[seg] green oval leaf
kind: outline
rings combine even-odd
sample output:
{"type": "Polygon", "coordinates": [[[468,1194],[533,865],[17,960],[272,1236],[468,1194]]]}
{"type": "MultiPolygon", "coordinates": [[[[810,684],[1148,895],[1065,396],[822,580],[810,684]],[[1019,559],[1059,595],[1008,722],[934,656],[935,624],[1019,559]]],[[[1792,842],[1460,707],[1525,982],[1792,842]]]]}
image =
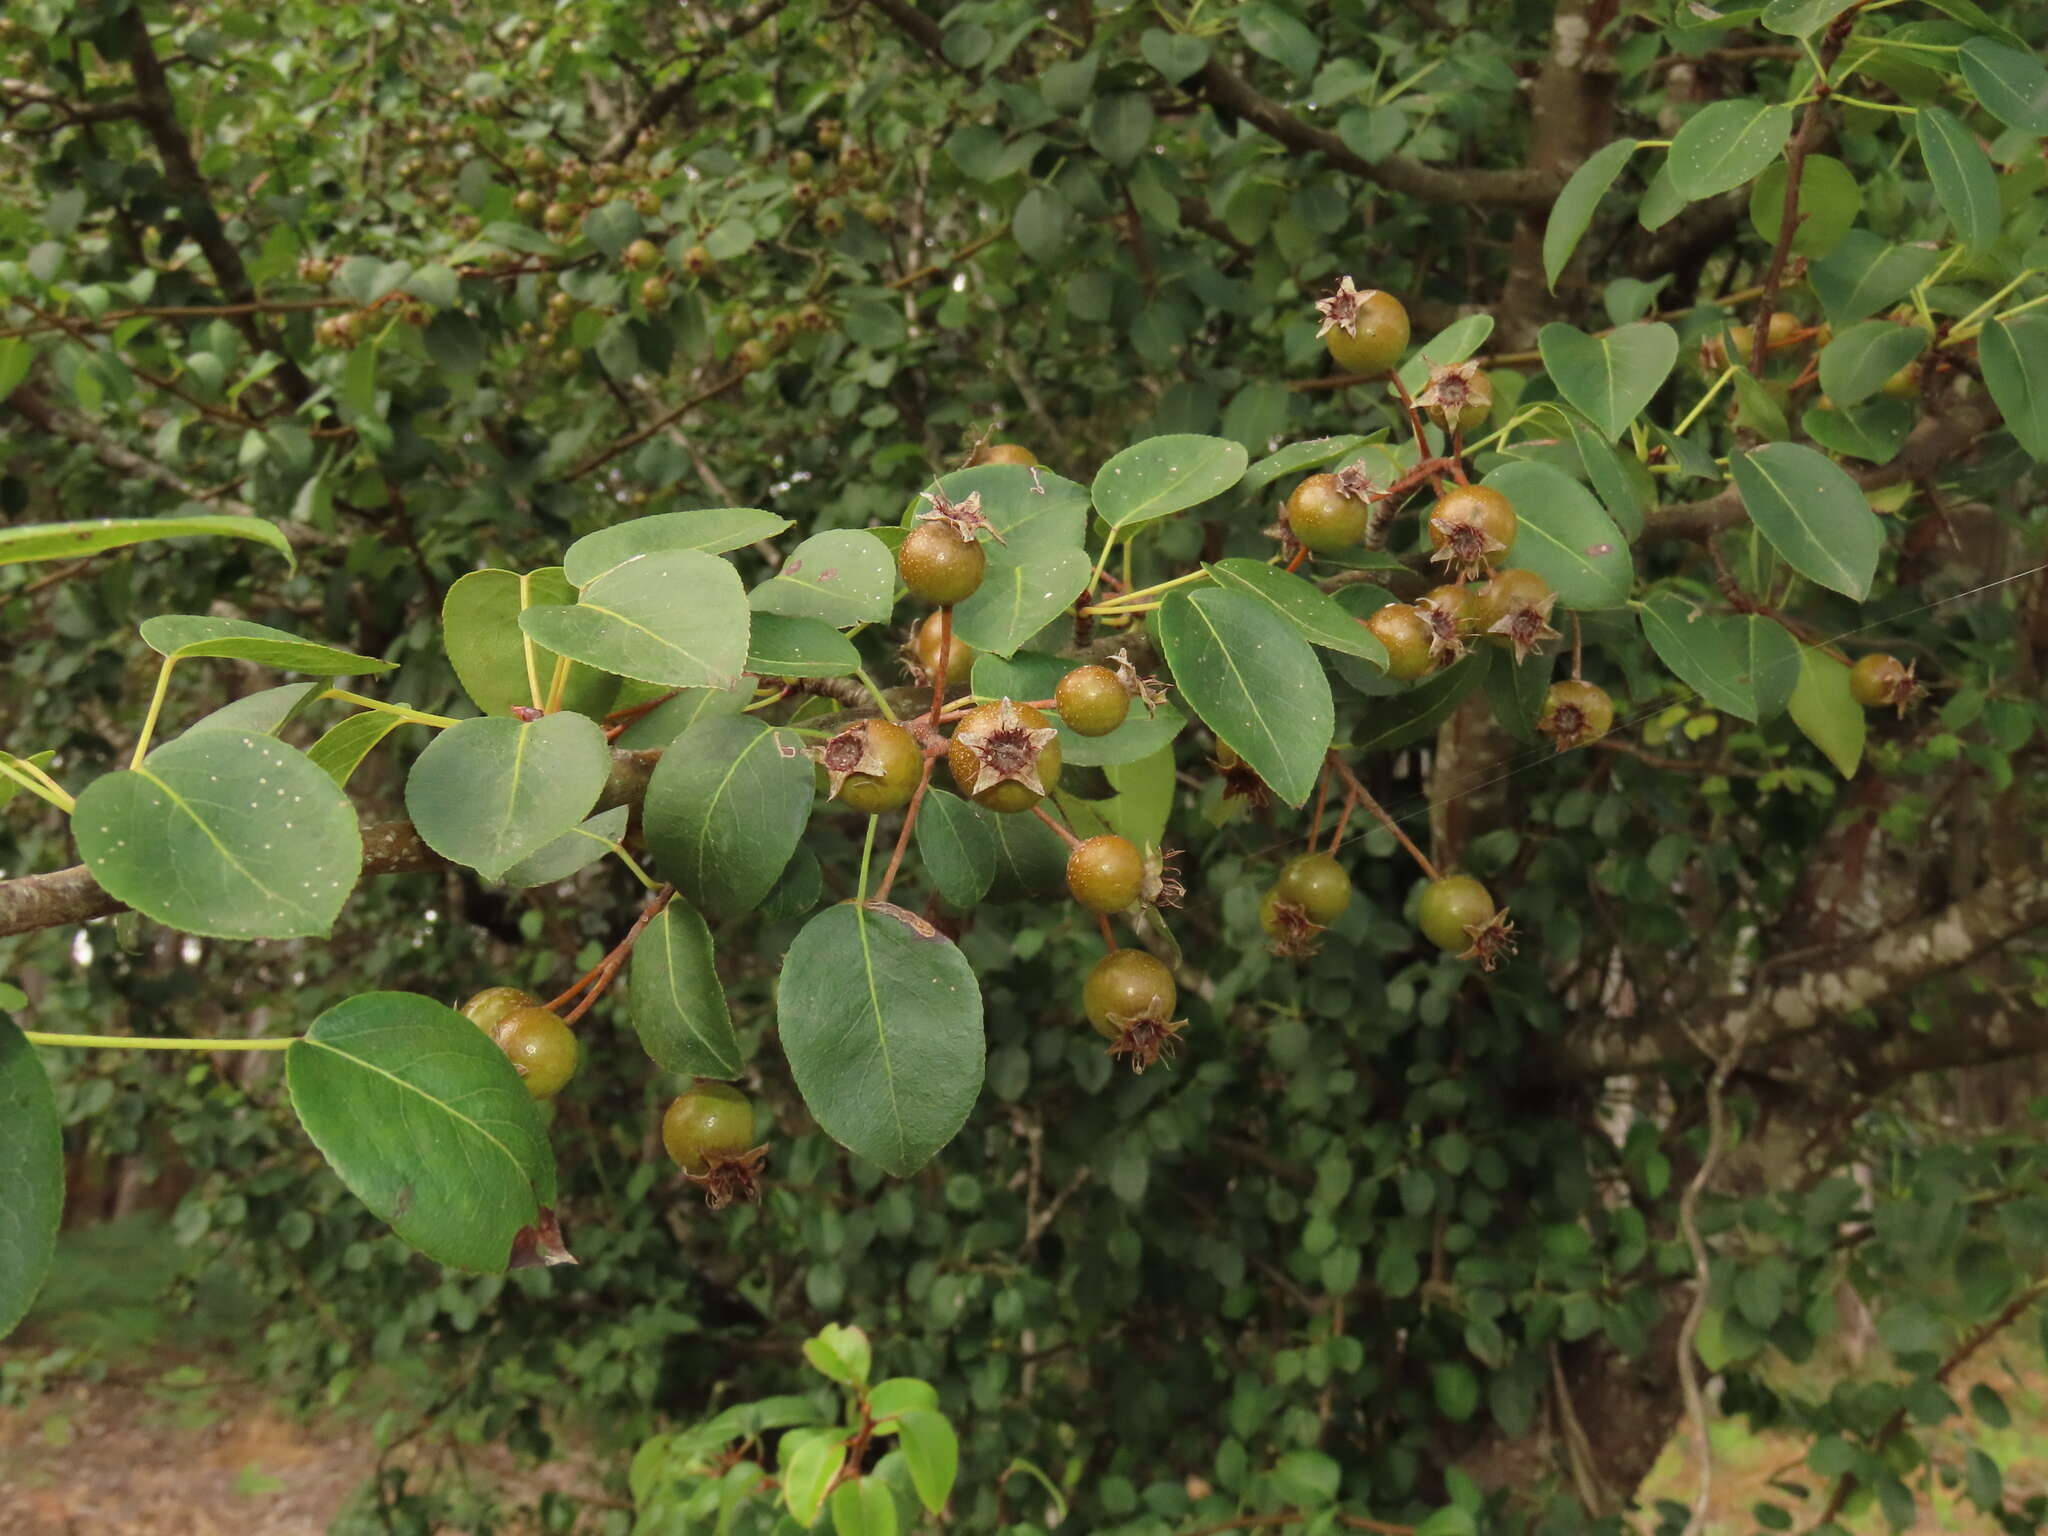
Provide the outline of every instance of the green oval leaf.
{"type": "Polygon", "coordinates": [[[145,644],[170,660],[209,658],[242,660],[286,670],[322,676],[350,676],[391,671],[396,664],[354,654],[300,638],[290,633],[252,622],[201,616],[159,616],[143,621],[139,629],[145,644]]]}
{"type": "Polygon", "coordinates": [[[1311,644],[1358,658],[1384,670],[1388,654],[1376,636],[1313,583],[1270,564],[1243,557],[1232,557],[1205,567],[1218,582],[1266,602],[1296,627],[1311,644]]]}
{"type": "Polygon", "coordinates": [[[103,775],[81,793],[71,822],[79,850],[94,878],[110,895],[163,924],[192,934],[239,939],[326,936],[360,873],[362,850],[354,810],[331,778],[301,753],[269,737],[229,732],[206,732],[172,741],[152,752],[140,768],[103,775]]]}
{"type": "Polygon", "coordinates": [[[1336,461],[1380,435],[1343,434],[1292,443],[1251,465],[1239,483],[1238,490],[1255,494],[1280,477],[1316,469],[1336,461]]]}
{"type": "Polygon", "coordinates": [[[1864,711],[1855,701],[1849,687],[1850,668],[1815,646],[1801,649],[1801,674],[1789,702],[1789,712],[1798,729],[1826,756],[1844,778],[1853,777],[1859,765],[1868,729],[1864,711]]]}
{"type": "Polygon", "coordinates": [[[520,628],[541,645],[599,670],[669,687],[729,687],[744,669],[751,615],[738,573],[724,560],[695,551],[678,550],[633,558],[602,573],[582,589],[574,606],[527,607],[519,616],[520,628]]]}
{"type": "Polygon", "coordinates": [[[826,1498],[846,1461],[849,1449],[844,1439],[836,1433],[822,1432],[803,1436],[787,1435],[779,1449],[783,1501],[797,1524],[808,1530],[822,1514],[826,1498]]]}
{"type": "Polygon", "coordinates": [[[1587,611],[1624,605],[1634,584],[1634,573],[1629,546],[1615,523],[1591,493],[1575,478],[1546,463],[1510,461],[1495,468],[1481,483],[1506,495],[1514,504],[1518,521],[1517,535],[1508,559],[1512,565],[1533,570],[1551,584],[1564,607],[1587,611]]]}
{"type": "Polygon", "coordinates": [[[1617,439],[1654,396],[1669,375],[1680,350],[1676,331],[1662,322],[1637,322],[1596,337],[1561,323],[1546,325],[1538,334],[1538,348],[1547,372],[1565,399],[1612,440],[1617,439]]]}
{"type": "Polygon", "coordinates": [[[1239,483],[1250,459],[1243,445],[1226,439],[1193,434],[1176,434],[1145,439],[1111,457],[1096,475],[1090,491],[1096,511],[1113,530],[1130,527],[1200,505],[1239,483]]]}
{"type": "Polygon", "coordinates": [[[1876,320],[1859,323],[1835,336],[1822,350],[1817,361],[1821,386],[1836,408],[1852,407],[1876,393],[1890,378],[1924,352],[1931,333],[1919,327],[1905,326],[1886,320],[1876,320]]]}
{"type": "Polygon", "coordinates": [[[914,1486],[920,1501],[930,1513],[939,1514],[949,1499],[958,1469],[958,1442],[951,1424],[943,1415],[931,1410],[913,1409],[901,1413],[896,1420],[902,1448],[908,1461],[914,1486]]]}
{"type": "MultiPolygon", "coordinates": [[[[521,574],[492,568],[465,574],[449,587],[442,606],[442,641],[457,678],[476,707],[485,714],[508,715],[514,707],[537,707],[545,702],[558,659],[555,652],[535,643],[530,674],[520,616],[525,607],[574,605],[577,595],[558,566],[521,574]]],[[[572,663],[565,685],[562,707],[596,717],[609,708],[621,685],[616,675],[572,663]]]]}
{"type": "Polygon", "coordinates": [[[217,515],[131,519],[108,519],[40,524],[0,530],[0,564],[80,558],[119,547],[162,539],[189,537],[230,537],[260,542],[280,553],[295,568],[294,554],[282,530],[262,519],[217,515]]]}
{"type": "Polygon", "coordinates": [[[1696,113],[1676,134],[1666,164],[1674,187],[1687,201],[1698,201],[1739,187],[1755,176],[1781,154],[1793,127],[1794,108],[1750,98],[1716,101],[1696,113]]]}
{"type": "Polygon", "coordinates": [[[681,897],[672,899],[644,930],[632,954],[628,1014],[647,1054],[664,1069],[682,1074],[731,1080],[739,1075],[745,1063],[716,970],[712,936],[702,916],[681,897]]]}
{"type": "Polygon", "coordinates": [[[608,777],[610,760],[601,729],[585,716],[559,712],[531,722],[495,717],[464,720],[442,731],[413,764],[405,790],[406,807],[423,842],[447,859],[474,869],[487,880],[497,881],[515,864],[576,826],[591,810],[608,777]]]}
{"type": "Polygon", "coordinates": [[[6,1169],[5,1187],[0,1187],[0,1339],[12,1331],[26,1314],[50,1270],[64,1198],[64,1156],[61,1127],[54,1095],[38,1055],[15,1025],[0,1016],[0,1169],[6,1169]]]}
{"type": "MultiPolygon", "coordinates": [[[[1799,191],[1799,221],[1790,249],[1796,255],[1814,257],[1826,254],[1847,234],[1864,205],[1861,184],[1845,164],[1831,156],[1810,153],[1805,160],[1799,191]]],[[[1749,207],[1750,220],[1765,243],[1774,246],[1782,229],[1788,169],[1782,160],[1767,167],[1752,185],[1749,207]]]]}
{"type": "Polygon", "coordinates": [[[1205,40],[1196,35],[1168,32],[1154,28],[1147,30],[1140,39],[1140,49],[1147,61],[1170,84],[1176,84],[1199,71],[1209,58],[1209,46],[1205,40]]]}
{"type": "Polygon", "coordinates": [[[1573,172],[1553,204],[1543,235],[1542,256],[1547,285],[1554,291],[1557,279],[1591,222],[1597,206],[1639,144],[1635,139],[1619,139],[1595,152],[1573,172]]]}
{"type": "Polygon", "coordinates": [[[621,805],[601,812],[555,838],[507,869],[501,878],[502,883],[518,890],[566,880],[603,857],[626,836],[631,808],[621,805]]]}
{"type": "Polygon", "coordinates": [[[814,768],[792,733],[776,730],[749,716],[721,716],[701,720],[670,744],[650,779],[644,806],[644,829],[658,869],[697,907],[715,917],[733,917],[754,910],[773,887],[800,839],[814,800],[814,768]]]}
{"type": "Polygon", "coordinates": [[[793,525],[790,520],[756,508],[709,508],[648,515],[596,531],[573,542],[564,554],[563,567],[568,581],[579,589],[634,556],[686,550],[716,555],[780,535],[793,525]]]}
{"type": "Polygon", "coordinates": [[[757,676],[782,677],[833,677],[850,675],[860,668],[860,657],[852,642],[831,625],[819,620],[758,612],[752,619],[746,670],[757,676]]]}
{"type": "Polygon", "coordinates": [[[1941,259],[1940,252],[1929,246],[1893,246],[1870,231],[1852,229],[1827,256],[1816,261],[1809,267],[1809,280],[1832,325],[1841,328],[1895,302],[1935,269],[1941,259]]]}
{"type": "Polygon", "coordinates": [[[342,720],[327,730],[308,750],[308,758],[340,787],[345,788],[355,769],[383,740],[407,722],[400,716],[384,711],[365,710],[342,720]]]}
{"type": "Polygon", "coordinates": [[[1805,434],[1833,454],[1861,458],[1878,465],[1889,463],[1905,442],[1913,422],[1913,410],[1904,402],[1880,395],[1843,410],[1812,406],[1802,413],[1801,427],[1805,434]]]}
{"type": "Polygon", "coordinates": [[[956,795],[936,790],[927,794],[914,830],[920,865],[944,901],[957,912],[972,909],[988,892],[996,874],[997,842],[987,814],[956,795]]]}
{"type": "Polygon", "coordinates": [[[1785,708],[1800,674],[1799,645],[1778,623],[1754,615],[1704,615],[1682,597],[1669,592],[1653,595],[1639,611],[1643,632],[1660,660],[1711,707],[1753,722],[1767,721],[1785,708]]]}
{"type": "Polygon", "coordinates": [[[225,730],[254,735],[278,736],[286,724],[298,718],[316,699],[323,686],[317,682],[305,682],[260,690],[237,699],[194,722],[183,734],[217,730],[225,730]]]}
{"type": "Polygon", "coordinates": [[[1399,370],[1400,381],[1411,394],[1419,393],[1426,383],[1432,368],[1461,362],[1472,356],[1492,333],[1495,323],[1491,315],[1482,312],[1462,316],[1445,327],[1428,341],[1416,349],[1399,370]]]}
{"type": "Polygon", "coordinates": [[[437,1262],[462,1270],[505,1271],[521,1231],[538,1224],[555,1197],[553,1162],[537,1108],[507,1058],[469,1019],[430,998],[402,992],[373,992],[351,998],[322,1014],[286,1052],[287,1083],[294,1109],[315,1145],[352,1192],[404,1240],[437,1262]]]}
{"type": "Polygon", "coordinates": [[[819,1124],[833,1139],[900,1178],[922,1166],[959,1131],[979,1094],[985,1068],[981,997],[974,973],[956,946],[920,918],[887,903],[842,903],[812,918],[791,946],[781,970],[777,1003],[780,1036],[796,1085],[819,1124]]]}
{"type": "Polygon", "coordinates": [[[1968,130],[1956,117],[1937,106],[1920,107],[1915,119],[1917,140],[1935,191],[1959,238],[1968,246],[1981,249],[1993,243],[2000,230],[2000,211],[1997,178],[1988,158],[1968,130]]]}
{"type": "Polygon", "coordinates": [[[1036,555],[1028,561],[990,559],[981,587],[955,609],[954,632],[979,650],[999,656],[1009,656],[1072,605],[1086,588],[1092,567],[1087,555],[1077,548],[1036,555]]]}
{"type": "Polygon", "coordinates": [[[1642,484],[1649,478],[1632,456],[1626,463],[1609,440],[1575,411],[1561,411],[1589,482],[1623,534],[1632,541],[1643,529],[1646,504],[1655,499],[1655,489],[1642,484]]]}
{"type": "Polygon", "coordinates": [[[1855,0],[1771,0],[1763,9],[1761,21],[1766,28],[1786,36],[1807,37],[1819,30],[1850,6],[1855,0]]]}
{"type": "Polygon", "coordinates": [[[2037,137],[2048,135],[2048,67],[2031,54],[1978,37],[1963,45],[1959,61],[1964,81],[1987,111],[2010,127],[2037,137]]]}
{"type": "Polygon", "coordinates": [[[1986,385],[2007,426],[2024,450],[2037,461],[2048,462],[2048,316],[2030,314],[1991,322],[1980,332],[1979,351],[1986,385]]]}
{"type": "Polygon", "coordinates": [[[894,1493],[879,1477],[869,1476],[842,1482],[831,1494],[830,1508],[836,1536],[897,1536],[900,1527],[894,1493]]]}
{"type": "Polygon", "coordinates": [[[1300,807],[1314,788],[1332,735],[1334,718],[1328,683],[1315,653],[1293,625],[1266,602],[1239,591],[1201,590],[1171,593],[1157,615],[1159,640],[1176,685],[1186,704],[1286,802],[1300,807]]]}
{"type": "Polygon", "coordinates": [[[895,565],[887,547],[869,531],[841,529],[813,535],[792,550],[775,576],[752,591],[749,604],[757,611],[819,620],[836,627],[888,619],[894,604],[895,565]]]}
{"type": "MultiPolygon", "coordinates": [[[[956,503],[979,494],[982,513],[1002,539],[982,541],[988,565],[980,589],[955,609],[955,632],[980,651],[1007,658],[1077,599],[1092,569],[1082,548],[1088,508],[1088,494],[1081,486],[1043,469],[991,464],[944,477],[939,488],[956,503]]],[[[905,514],[905,523],[912,523],[925,502],[918,497],[905,514]]]]}
{"type": "Polygon", "coordinates": [[[1861,603],[1868,595],[1883,540],[1882,527],[1856,483],[1840,467],[1815,450],[1791,443],[1773,443],[1731,456],[1730,467],[1738,493],[1760,531],[1794,569],[1819,584],[1861,603]]]}

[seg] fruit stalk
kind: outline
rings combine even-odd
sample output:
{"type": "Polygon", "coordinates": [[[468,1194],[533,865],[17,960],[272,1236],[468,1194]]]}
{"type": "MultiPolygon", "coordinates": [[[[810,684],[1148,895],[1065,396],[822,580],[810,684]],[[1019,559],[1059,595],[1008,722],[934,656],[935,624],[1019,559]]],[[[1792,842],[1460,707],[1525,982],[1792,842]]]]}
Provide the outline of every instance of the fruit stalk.
{"type": "Polygon", "coordinates": [[[545,1005],[549,1012],[556,1011],[580,992],[584,994],[572,1012],[563,1016],[564,1024],[574,1024],[607,988],[627,959],[645,928],[675,894],[674,886],[664,884],[653,893],[624,938],[594,966],[562,993],[545,1005]]]}
{"type": "Polygon", "coordinates": [[[1408,836],[1399,825],[1379,804],[1340,756],[1333,752],[1327,758],[1344,782],[1352,799],[1364,807],[1396,840],[1407,851],[1430,880],[1440,880],[1442,876],[1431,860],[1408,836]]]}
{"type": "Polygon", "coordinates": [[[905,811],[904,819],[880,884],[871,900],[882,901],[887,899],[901,864],[938,759],[938,750],[927,750],[919,782],[905,811]]]}

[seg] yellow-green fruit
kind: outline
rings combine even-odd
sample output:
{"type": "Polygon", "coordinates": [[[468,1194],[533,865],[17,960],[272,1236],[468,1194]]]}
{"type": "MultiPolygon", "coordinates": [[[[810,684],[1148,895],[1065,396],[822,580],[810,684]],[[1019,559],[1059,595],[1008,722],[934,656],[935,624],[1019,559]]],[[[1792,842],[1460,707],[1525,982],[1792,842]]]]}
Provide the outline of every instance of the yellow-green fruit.
{"type": "Polygon", "coordinates": [[[984,444],[970,456],[970,467],[997,464],[1030,467],[1040,462],[1032,450],[1021,445],[1006,443],[984,444]]]}
{"type": "Polygon", "coordinates": [[[1323,925],[1333,922],[1347,910],[1354,891],[1348,872],[1328,853],[1311,853],[1296,857],[1283,868],[1274,888],[1281,898],[1301,908],[1313,922],[1323,925]]]}
{"type": "Polygon", "coordinates": [[[898,571],[912,597],[940,606],[960,603],[980,589],[988,559],[980,543],[972,538],[963,540],[953,529],[935,521],[913,526],[898,551],[898,571]]]}
{"type": "Polygon", "coordinates": [[[1881,708],[1896,703],[1901,686],[1908,683],[1908,670],[1896,657],[1886,653],[1869,653],[1859,659],[1851,669],[1849,683],[1851,695],[1864,708],[1881,708]]]}
{"type": "Polygon", "coordinates": [[[1366,617],[1364,624],[1380,641],[1388,654],[1388,675],[1400,681],[1411,681],[1427,673],[1433,665],[1430,627],[1425,617],[1411,604],[1387,604],[1366,617]]]}
{"type": "Polygon", "coordinates": [[[512,1011],[519,1008],[539,1006],[541,1000],[529,992],[510,986],[495,986],[478,991],[461,1006],[461,1012],[488,1033],[512,1011]]]}
{"type": "Polygon", "coordinates": [[[1070,893],[1081,906],[1095,912],[1112,913],[1127,910],[1137,902],[1142,894],[1145,868],[1144,856],[1136,846],[1121,836],[1106,834],[1086,839],[1073,848],[1067,861],[1066,876],[1070,893]]]}
{"type": "Polygon", "coordinates": [[[671,1103],[663,1116],[662,1139],[668,1154],[686,1174],[705,1175],[714,1159],[730,1159],[750,1150],[755,1138],[756,1116],[750,1101],[736,1088],[726,1083],[701,1079],[671,1103]]]}
{"type": "Polygon", "coordinates": [[[1434,505],[1428,523],[1428,536],[1434,551],[1450,550],[1455,564],[1472,569],[1489,566],[1504,558],[1516,539],[1518,519],[1511,500],[1498,490],[1480,485],[1454,486],[1434,505]]]}
{"type": "Polygon", "coordinates": [[[537,1005],[515,1008],[487,1032],[519,1073],[531,1098],[538,1100],[554,1097],[576,1072],[579,1053],[575,1035],[559,1017],[545,1008],[537,1005]]]}
{"type": "Polygon", "coordinates": [[[1351,330],[1334,325],[1323,338],[1332,359],[1343,369],[1373,375],[1391,369],[1405,352],[1410,338],[1410,320],[1403,304],[1391,295],[1379,290],[1367,290],[1359,295],[1356,316],[1351,330]]]}
{"type": "Polygon", "coordinates": [[[850,772],[842,781],[836,798],[850,807],[871,815],[900,810],[909,803],[922,776],[923,753],[907,730],[893,722],[874,720],[864,722],[864,753],[857,753],[855,762],[870,754],[880,761],[881,772],[850,772]]]}
{"type": "Polygon", "coordinates": [[[1455,875],[1434,881],[1424,891],[1418,911],[1418,923],[1425,936],[1446,951],[1461,952],[1472,947],[1474,937],[1466,930],[1484,925],[1494,916],[1496,909],[1490,895],[1481,883],[1469,876],[1455,875]]]}
{"type": "MultiPolygon", "coordinates": [[[[942,637],[942,615],[934,611],[914,630],[912,646],[913,659],[928,680],[937,672],[942,637]]],[[[973,647],[954,634],[946,651],[946,667],[945,684],[950,687],[966,681],[971,673],[976,654],[973,647]]]]}
{"type": "Polygon", "coordinates": [[[1551,738],[1560,752],[1583,746],[1604,736],[1613,724],[1614,710],[1611,697],[1599,686],[1576,680],[1564,680],[1551,685],[1536,726],[1537,731],[1551,738]]]}
{"type": "Polygon", "coordinates": [[[1323,473],[1307,477],[1289,494],[1284,511],[1288,526],[1296,540],[1313,552],[1330,552],[1357,543],[1363,534],[1371,511],[1366,502],[1342,494],[1336,474],[1323,473]]]}
{"type": "Polygon", "coordinates": [[[1115,672],[1099,664],[1075,668],[1062,677],[1055,690],[1055,705],[1067,727],[1083,737],[1103,737],[1118,729],[1127,717],[1131,696],[1115,672]]]}
{"type": "Polygon", "coordinates": [[[1101,958],[1084,984],[1083,1007],[1092,1026],[1104,1037],[1115,1041],[1134,1021],[1145,1020],[1163,1023],[1171,1020],[1177,999],[1177,989],[1169,968],[1145,950],[1118,949],[1101,958]]]}

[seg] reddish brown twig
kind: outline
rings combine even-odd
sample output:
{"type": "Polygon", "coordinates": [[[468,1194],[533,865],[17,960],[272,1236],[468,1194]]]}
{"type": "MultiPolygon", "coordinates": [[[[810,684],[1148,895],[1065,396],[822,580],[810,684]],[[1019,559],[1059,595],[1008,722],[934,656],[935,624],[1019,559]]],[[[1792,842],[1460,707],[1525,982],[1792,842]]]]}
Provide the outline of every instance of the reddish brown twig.
{"type": "Polygon", "coordinates": [[[564,1016],[564,1023],[572,1024],[581,1018],[608,987],[631,953],[642,932],[675,894],[674,886],[665,884],[654,892],[623,939],[594,966],[561,994],[545,1005],[551,1011],[556,1011],[581,991],[584,995],[572,1011],[564,1016]]]}
{"type": "Polygon", "coordinates": [[[1413,858],[1427,877],[1433,881],[1440,880],[1442,876],[1435,865],[1378,803],[1340,756],[1332,752],[1327,759],[1344,781],[1351,796],[1379,822],[1413,858]]]}

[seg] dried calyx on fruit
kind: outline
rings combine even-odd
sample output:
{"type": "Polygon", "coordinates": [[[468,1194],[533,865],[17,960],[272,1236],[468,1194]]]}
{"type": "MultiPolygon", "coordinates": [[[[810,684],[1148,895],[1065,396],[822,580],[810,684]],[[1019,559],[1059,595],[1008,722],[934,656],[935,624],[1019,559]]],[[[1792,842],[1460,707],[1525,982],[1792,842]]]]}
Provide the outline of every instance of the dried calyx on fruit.
{"type": "Polygon", "coordinates": [[[1870,653],[1859,659],[1851,669],[1849,682],[1852,698],[1865,709],[1894,707],[1900,717],[1926,691],[1915,675],[1914,665],[1902,663],[1889,653],[1870,653]]]}
{"type": "Polygon", "coordinates": [[[1002,813],[1029,810],[1057,784],[1062,759],[1057,730],[1042,712],[1028,705],[1019,705],[1006,698],[998,704],[977,706],[961,718],[948,749],[948,765],[961,792],[982,806],[1002,813]]]}
{"type": "Polygon", "coordinates": [[[1145,856],[1141,895],[1142,902],[1153,907],[1178,907],[1185,896],[1185,888],[1170,865],[1177,856],[1177,850],[1165,850],[1155,846],[1148,848],[1145,856]]]}
{"type": "Polygon", "coordinates": [[[1381,642],[1388,655],[1388,675],[1398,681],[1412,681],[1424,675],[1436,665],[1439,652],[1434,625],[1416,604],[1388,603],[1363,619],[1366,628],[1381,642]]]}
{"type": "Polygon", "coordinates": [[[1544,642],[1561,638],[1549,622],[1557,597],[1544,578],[1527,569],[1511,568],[1497,572],[1483,590],[1480,601],[1485,634],[1512,648],[1518,664],[1541,649],[1544,642]]]}
{"type": "Polygon", "coordinates": [[[1225,800],[1242,799],[1253,809],[1261,809],[1272,803],[1271,791],[1261,776],[1245,762],[1235,750],[1219,739],[1213,763],[1223,776],[1222,796],[1225,800]]]}
{"type": "Polygon", "coordinates": [[[1406,348],[1410,330],[1408,314],[1397,298],[1376,289],[1359,290],[1346,274],[1332,294],[1318,301],[1316,307],[1323,318],[1318,333],[1336,363],[1355,372],[1377,374],[1392,368],[1406,348]]]}
{"type": "Polygon", "coordinates": [[[1148,715],[1156,715],[1158,707],[1165,702],[1167,686],[1155,678],[1139,674],[1126,649],[1120,649],[1109,658],[1111,667],[1128,694],[1144,706],[1148,715]]]}
{"type": "Polygon", "coordinates": [[[1477,599],[1471,588],[1459,585],[1447,585],[1432,589],[1414,604],[1416,612],[1423,620],[1429,631],[1429,655],[1434,665],[1446,666],[1463,657],[1469,649],[1467,637],[1476,625],[1477,599]]]}
{"type": "Polygon", "coordinates": [[[714,1211],[734,1202],[758,1201],[758,1178],[767,1149],[766,1144],[752,1145],[756,1130],[755,1110],[746,1097],[732,1084],[701,1078],[669,1105],[662,1119],[662,1138],[666,1150],[688,1178],[705,1190],[707,1205],[714,1211]]]}
{"type": "Polygon", "coordinates": [[[1285,525],[1295,541],[1312,552],[1327,553],[1355,544],[1363,537],[1370,511],[1368,502],[1344,494],[1337,474],[1324,473],[1308,476],[1293,489],[1284,506],[1285,525]]]}
{"type": "Polygon", "coordinates": [[[1084,984],[1083,1007],[1094,1030],[1110,1041],[1109,1054],[1128,1057],[1134,1071],[1140,1073],[1176,1048],[1178,1035],[1186,1021],[1171,1018],[1178,995],[1173,976],[1165,964],[1144,950],[1120,949],[1111,951],[1097,963],[1084,984]]]}
{"type": "Polygon", "coordinates": [[[1423,892],[1418,911],[1418,923],[1424,934],[1440,948],[1457,954],[1459,958],[1476,960],[1489,973],[1506,957],[1515,953],[1514,930],[1506,909],[1497,909],[1489,892],[1479,881],[1468,876],[1456,875],[1433,880],[1423,892]]]}
{"type": "Polygon", "coordinates": [[[1552,683],[1535,728],[1552,740],[1558,752],[1565,752],[1599,739],[1612,727],[1614,712],[1613,703],[1608,694],[1598,686],[1574,679],[1552,683]]]}
{"type": "Polygon", "coordinates": [[[861,720],[850,725],[824,743],[809,750],[809,755],[825,769],[829,780],[829,796],[870,815],[901,809],[912,797],[921,776],[923,754],[908,730],[897,723],[879,720],[861,720]]]}
{"type": "Polygon", "coordinates": [[[1512,503],[1504,494],[1487,486],[1455,486],[1434,505],[1427,531],[1434,551],[1431,559],[1466,577],[1490,573],[1496,555],[1505,555],[1515,540],[1518,522],[1512,503]]]}
{"type": "Polygon", "coordinates": [[[1290,900],[1277,886],[1264,893],[1259,911],[1260,926],[1267,936],[1269,952],[1279,958],[1304,959],[1317,954],[1324,925],[1314,920],[1300,903],[1290,900]]]}
{"type": "Polygon", "coordinates": [[[1484,423],[1491,411],[1494,395],[1491,383],[1475,362],[1468,362],[1455,365],[1432,367],[1425,389],[1416,397],[1415,403],[1446,431],[1471,431],[1484,423]]]}

